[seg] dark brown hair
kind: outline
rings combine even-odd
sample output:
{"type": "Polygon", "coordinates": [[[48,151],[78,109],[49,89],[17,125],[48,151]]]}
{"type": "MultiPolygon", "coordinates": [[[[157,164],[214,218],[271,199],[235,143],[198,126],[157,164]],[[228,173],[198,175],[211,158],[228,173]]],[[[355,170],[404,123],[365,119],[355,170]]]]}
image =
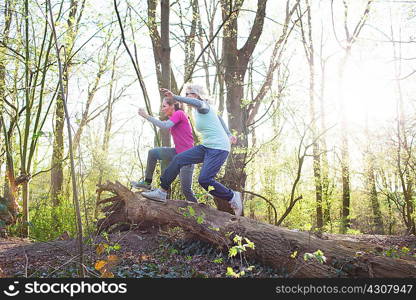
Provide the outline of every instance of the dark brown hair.
{"type": "Polygon", "coordinates": [[[175,111],[179,110],[183,110],[183,108],[182,103],[176,101],[172,98],[166,98],[162,99],[168,104],[170,105],[174,105],[174,107],[175,111]]]}

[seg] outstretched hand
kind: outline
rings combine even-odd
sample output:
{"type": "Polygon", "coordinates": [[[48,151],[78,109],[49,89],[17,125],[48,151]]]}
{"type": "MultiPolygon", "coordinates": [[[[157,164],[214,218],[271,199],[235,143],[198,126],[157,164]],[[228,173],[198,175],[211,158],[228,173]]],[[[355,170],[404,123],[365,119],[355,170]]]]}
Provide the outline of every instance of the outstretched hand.
{"type": "Polygon", "coordinates": [[[169,99],[173,99],[174,94],[169,90],[165,88],[161,88],[160,90],[164,95],[165,97],[169,99]]]}
{"type": "Polygon", "coordinates": [[[145,118],[147,119],[149,115],[147,114],[144,108],[139,108],[138,113],[138,114],[144,118],[145,118]]]}

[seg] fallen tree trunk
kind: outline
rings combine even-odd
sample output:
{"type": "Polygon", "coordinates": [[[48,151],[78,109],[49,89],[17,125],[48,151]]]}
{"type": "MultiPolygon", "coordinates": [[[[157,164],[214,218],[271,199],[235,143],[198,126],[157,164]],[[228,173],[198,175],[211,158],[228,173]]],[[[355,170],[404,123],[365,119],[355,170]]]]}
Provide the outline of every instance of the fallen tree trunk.
{"type": "Polygon", "coordinates": [[[236,217],[228,213],[220,211],[206,205],[177,200],[169,200],[165,203],[156,202],[143,197],[138,193],[134,193],[118,182],[109,182],[99,186],[97,193],[107,191],[116,194],[106,199],[101,200],[99,204],[111,204],[103,209],[107,216],[97,222],[99,231],[108,230],[111,226],[121,223],[137,224],[143,222],[150,222],[162,225],[179,226],[200,239],[211,243],[225,249],[233,245],[233,236],[238,235],[251,241],[255,244],[255,249],[246,251],[247,256],[272,267],[286,272],[289,277],[312,278],[344,277],[359,278],[375,277],[380,278],[393,278],[416,277],[416,259],[398,259],[377,255],[381,250],[373,245],[363,243],[329,240],[322,239],[305,232],[300,232],[259,222],[245,217],[236,217]],[[321,263],[315,258],[305,261],[304,253],[312,253],[320,249],[326,258],[325,262],[321,263]]]}

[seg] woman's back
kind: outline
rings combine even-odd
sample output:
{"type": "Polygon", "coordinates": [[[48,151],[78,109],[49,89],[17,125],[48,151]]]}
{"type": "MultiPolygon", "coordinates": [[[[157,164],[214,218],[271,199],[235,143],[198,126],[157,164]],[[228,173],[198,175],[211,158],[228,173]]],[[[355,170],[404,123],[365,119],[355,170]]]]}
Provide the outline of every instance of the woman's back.
{"type": "Polygon", "coordinates": [[[188,117],[183,110],[178,110],[173,113],[173,115],[169,118],[175,125],[169,128],[171,134],[174,142],[175,146],[176,153],[180,153],[186,151],[194,146],[194,141],[191,127],[189,122],[188,117]]]}
{"type": "Polygon", "coordinates": [[[229,139],[214,109],[211,106],[207,113],[201,113],[197,110],[195,110],[195,121],[196,129],[201,133],[202,137],[202,145],[203,145],[209,148],[230,151],[230,144],[229,139]]]}

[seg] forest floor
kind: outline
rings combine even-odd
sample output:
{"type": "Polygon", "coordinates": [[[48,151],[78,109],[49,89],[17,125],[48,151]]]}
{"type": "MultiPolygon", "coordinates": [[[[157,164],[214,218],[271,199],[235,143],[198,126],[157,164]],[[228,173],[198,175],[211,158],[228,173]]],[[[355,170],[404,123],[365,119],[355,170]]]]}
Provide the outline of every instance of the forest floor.
{"type": "MultiPolygon", "coordinates": [[[[117,278],[140,278],[144,277],[153,278],[159,277],[170,278],[210,278],[227,277],[227,268],[232,267],[235,273],[245,269],[244,277],[265,278],[285,276],[282,272],[254,262],[239,258],[229,259],[227,251],[221,251],[207,244],[194,240],[178,228],[163,230],[152,227],[145,229],[138,229],[110,234],[106,234],[87,239],[84,245],[85,264],[87,272],[86,277],[113,276],[117,278]],[[255,266],[251,271],[247,271],[247,266],[255,266]],[[100,263],[109,267],[100,269],[100,263]]],[[[60,239],[44,242],[33,242],[27,239],[13,237],[5,238],[0,238],[0,277],[56,278],[65,277],[77,277],[78,247],[75,239],[70,239],[64,235],[60,239]]],[[[324,234],[323,239],[336,239],[341,243],[346,240],[377,245],[382,251],[383,255],[398,258],[409,256],[416,257],[416,236],[356,235],[324,234]]]]}

